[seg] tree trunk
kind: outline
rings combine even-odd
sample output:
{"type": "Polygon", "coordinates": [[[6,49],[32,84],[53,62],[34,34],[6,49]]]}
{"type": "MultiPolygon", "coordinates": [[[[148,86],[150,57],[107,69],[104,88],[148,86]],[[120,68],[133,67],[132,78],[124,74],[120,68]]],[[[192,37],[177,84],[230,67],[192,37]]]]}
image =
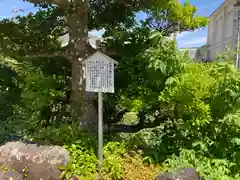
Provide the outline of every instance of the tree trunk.
{"type": "Polygon", "coordinates": [[[85,83],[83,71],[84,66],[82,61],[90,54],[88,40],[88,0],[77,0],[73,1],[68,9],[68,17],[67,21],[69,29],[69,41],[68,45],[69,51],[69,56],[71,56],[72,72],[72,92],[71,96],[72,106],[72,115],[73,121],[80,122],[80,127],[85,130],[93,130],[97,125],[97,113],[93,103],[94,97],[93,93],[85,92],[85,83]]]}
{"type": "Polygon", "coordinates": [[[78,61],[73,61],[72,64],[72,86],[71,99],[72,117],[74,122],[80,122],[80,128],[84,130],[91,131],[96,129],[97,125],[97,113],[94,104],[94,94],[89,92],[85,92],[85,81],[83,75],[83,65],[78,61]]]}

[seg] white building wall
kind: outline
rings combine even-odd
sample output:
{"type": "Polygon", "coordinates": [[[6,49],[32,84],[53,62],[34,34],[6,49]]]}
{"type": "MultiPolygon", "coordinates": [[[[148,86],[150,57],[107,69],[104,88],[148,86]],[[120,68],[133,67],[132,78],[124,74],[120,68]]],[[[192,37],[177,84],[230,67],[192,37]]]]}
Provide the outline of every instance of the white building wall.
{"type": "Polygon", "coordinates": [[[224,52],[224,51],[227,47],[234,48],[235,48],[235,43],[236,35],[235,31],[233,27],[234,11],[233,5],[235,2],[235,0],[225,0],[225,2],[209,17],[208,36],[207,40],[208,50],[208,57],[210,60],[214,60],[218,54],[220,54],[224,52]]]}

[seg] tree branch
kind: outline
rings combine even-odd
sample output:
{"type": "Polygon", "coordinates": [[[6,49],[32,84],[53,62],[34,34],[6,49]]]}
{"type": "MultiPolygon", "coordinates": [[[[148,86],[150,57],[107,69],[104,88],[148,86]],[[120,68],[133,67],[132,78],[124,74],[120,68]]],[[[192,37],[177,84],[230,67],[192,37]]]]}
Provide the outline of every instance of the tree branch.
{"type": "Polygon", "coordinates": [[[168,118],[164,116],[162,116],[149,123],[142,123],[145,122],[145,118],[143,119],[140,118],[139,121],[139,123],[135,125],[126,125],[122,124],[116,125],[111,125],[104,128],[104,133],[109,133],[113,132],[118,133],[122,132],[127,133],[135,133],[141,130],[146,129],[153,128],[158,126],[168,118]]]}
{"type": "Polygon", "coordinates": [[[164,122],[162,121],[156,120],[154,121],[149,123],[145,123],[143,126],[141,123],[139,123],[135,125],[126,125],[122,124],[116,125],[112,125],[108,127],[107,126],[104,130],[104,133],[109,133],[113,132],[118,133],[122,132],[127,133],[135,133],[141,130],[146,129],[153,128],[159,126],[161,122],[164,122]]]}
{"type": "MultiPolygon", "coordinates": [[[[13,50],[1,49],[1,45],[0,48],[0,54],[2,51],[2,55],[8,57],[6,56],[18,59],[19,58],[46,58],[59,57],[63,57],[67,59],[70,63],[73,61],[75,55],[75,58],[80,58],[80,56],[77,55],[77,50],[72,47],[68,45],[58,51],[52,52],[41,52],[31,53],[24,55],[26,54],[18,54],[15,50],[15,53],[13,50]]],[[[92,54],[96,52],[96,49],[92,48],[90,44],[87,44],[87,50],[84,57],[82,57],[81,58],[85,59],[86,58],[92,54]]]]}
{"type": "Polygon", "coordinates": [[[28,1],[28,2],[41,5],[50,4],[54,4],[59,6],[63,8],[67,7],[69,2],[68,0],[25,0],[23,1],[28,1]]]}
{"type": "MultiPolygon", "coordinates": [[[[33,55],[26,55],[25,57],[29,58],[33,58],[50,57],[64,57],[70,61],[71,63],[73,60],[73,56],[76,55],[77,58],[78,56],[74,53],[76,53],[77,50],[72,47],[68,45],[64,47],[63,50],[55,52],[48,54],[50,53],[41,53],[33,55]]],[[[84,59],[91,55],[92,54],[96,52],[96,49],[92,48],[93,47],[89,44],[87,44],[87,50],[84,57],[83,57],[84,59]]],[[[78,57],[80,58],[80,56],[78,57]]]]}
{"type": "Polygon", "coordinates": [[[10,52],[5,50],[5,51],[0,52],[1,56],[6,57],[10,57],[14,59],[19,59],[24,58],[28,59],[35,58],[48,58],[59,57],[63,57],[67,59],[71,62],[72,60],[66,53],[65,51],[61,51],[50,53],[44,53],[46,52],[40,53],[30,54],[24,55],[20,55],[16,53],[10,52]]]}
{"type": "Polygon", "coordinates": [[[67,56],[66,56],[64,51],[56,51],[58,52],[48,53],[43,53],[28,55],[22,57],[29,58],[45,58],[58,57],[63,56],[61,57],[66,57],[67,59],[67,56]]]}

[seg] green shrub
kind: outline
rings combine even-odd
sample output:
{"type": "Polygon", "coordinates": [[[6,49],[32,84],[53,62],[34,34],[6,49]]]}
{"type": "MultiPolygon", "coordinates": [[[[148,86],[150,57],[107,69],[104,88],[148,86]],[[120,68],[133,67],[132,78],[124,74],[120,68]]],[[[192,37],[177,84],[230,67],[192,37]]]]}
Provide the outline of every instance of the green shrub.
{"type": "Polygon", "coordinates": [[[103,151],[104,156],[103,165],[103,175],[104,179],[121,179],[123,171],[123,165],[122,167],[123,159],[123,155],[126,154],[126,150],[124,144],[116,142],[109,142],[104,148],[104,153],[103,151]]]}
{"type": "MultiPolygon", "coordinates": [[[[64,178],[68,179],[74,176],[80,179],[87,179],[85,180],[92,179],[97,175],[97,171],[98,163],[97,157],[94,153],[94,150],[91,148],[86,148],[86,145],[85,147],[80,144],[73,144],[69,146],[64,146],[70,153],[70,154],[72,158],[72,162],[67,165],[67,167],[63,169],[62,178],[65,177],[64,178]]],[[[123,156],[126,151],[123,144],[116,142],[109,142],[104,148],[103,153],[104,157],[103,162],[101,176],[105,179],[121,179],[122,175],[122,168],[123,156]]]]}
{"type": "Polygon", "coordinates": [[[93,147],[86,148],[87,146],[80,143],[73,144],[69,146],[64,146],[69,152],[72,158],[72,162],[69,163],[65,168],[61,166],[62,174],[61,178],[67,180],[72,178],[70,177],[75,177],[81,179],[89,180],[93,179],[97,176],[101,176],[105,180],[119,180],[123,178],[127,180],[127,179],[131,180],[135,177],[138,178],[153,179],[155,175],[159,169],[158,167],[154,165],[144,164],[140,153],[133,153],[133,155],[127,153],[127,149],[125,147],[124,143],[114,142],[110,142],[105,145],[103,153],[104,157],[102,166],[102,170],[100,173],[98,170],[98,161],[97,157],[94,153],[93,147]]]}
{"type": "MultiPolygon", "coordinates": [[[[87,148],[83,146],[80,144],[73,144],[69,146],[64,146],[69,152],[72,158],[72,162],[67,165],[67,167],[62,169],[63,171],[61,179],[62,178],[69,179],[72,177],[76,177],[80,179],[84,179],[88,180],[93,179],[97,174],[98,160],[92,148],[87,148]]],[[[120,179],[122,174],[122,170],[121,163],[122,159],[121,158],[124,152],[124,148],[122,144],[110,142],[110,143],[105,146],[104,149],[103,172],[102,176],[104,176],[106,180],[107,179],[120,179]]]]}
{"type": "MultiPolygon", "coordinates": [[[[152,163],[160,163],[164,161],[173,154],[177,156],[181,153],[181,149],[189,149],[206,158],[211,160],[211,162],[223,160],[232,165],[227,167],[228,172],[226,176],[235,177],[236,174],[239,174],[240,157],[239,153],[240,145],[239,141],[240,133],[239,107],[240,99],[240,73],[230,62],[216,62],[205,64],[185,63],[186,67],[167,78],[163,90],[155,94],[155,109],[154,113],[166,118],[159,121],[160,126],[150,129],[145,129],[135,134],[122,136],[130,143],[143,150],[145,156],[144,161],[152,163]]],[[[217,168],[218,163],[211,168],[217,168]]],[[[224,168],[219,163],[219,169],[224,168]]],[[[146,107],[151,103],[145,103],[146,107]]],[[[200,161],[206,161],[205,159],[200,161]]]]}
{"type": "Polygon", "coordinates": [[[63,170],[62,174],[60,178],[68,180],[74,177],[85,180],[91,180],[95,177],[97,169],[97,158],[94,153],[93,149],[91,149],[85,148],[77,144],[73,144],[69,146],[65,146],[65,148],[69,151],[70,155],[72,158],[72,162],[67,164],[68,165],[64,168],[62,167],[61,169],[63,170]]]}

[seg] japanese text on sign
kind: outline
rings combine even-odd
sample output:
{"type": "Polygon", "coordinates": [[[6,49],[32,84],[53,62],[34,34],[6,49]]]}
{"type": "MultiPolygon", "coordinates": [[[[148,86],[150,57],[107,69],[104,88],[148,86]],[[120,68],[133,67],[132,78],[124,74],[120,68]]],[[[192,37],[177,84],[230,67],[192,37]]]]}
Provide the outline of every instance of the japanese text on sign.
{"type": "Polygon", "coordinates": [[[89,59],[86,63],[86,91],[95,92],[105,92],[114,93],[114,63],[113,61],[105,60],[97,60],[89,59]]]}

